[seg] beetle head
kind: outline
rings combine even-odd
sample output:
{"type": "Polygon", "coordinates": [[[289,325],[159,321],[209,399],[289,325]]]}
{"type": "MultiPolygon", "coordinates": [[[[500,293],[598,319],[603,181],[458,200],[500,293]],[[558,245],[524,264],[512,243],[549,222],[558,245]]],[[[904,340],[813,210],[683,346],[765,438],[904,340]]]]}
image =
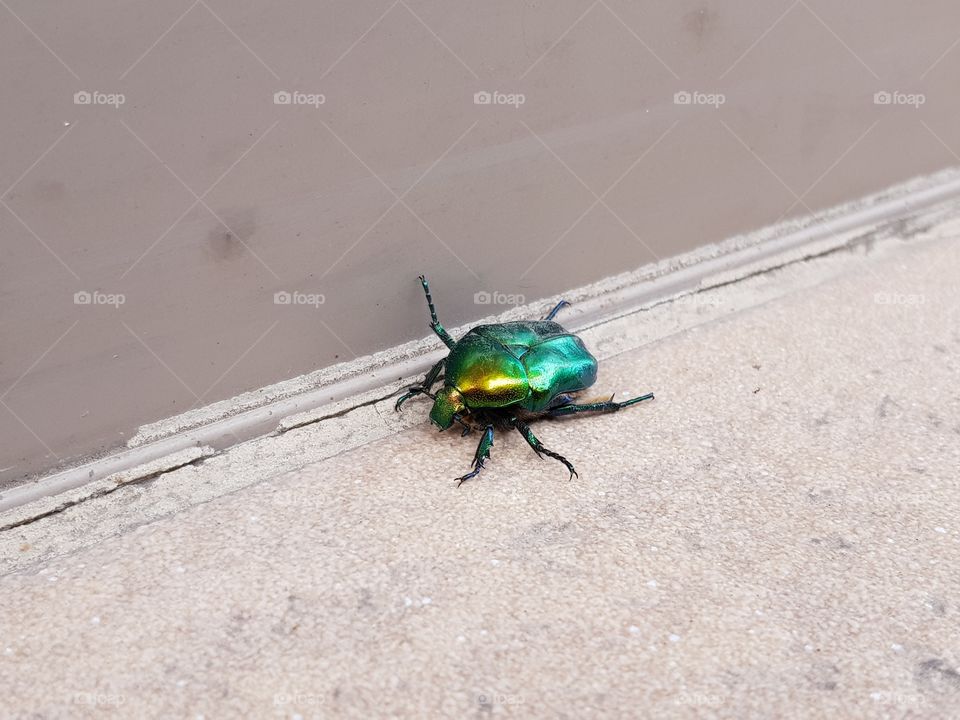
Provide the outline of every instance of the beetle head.
{"type": "Polygon", "coordinates": [[[450,427],[454,421],[454,416],[467,408],[460,392],[455,387],[445,386],[436,395],[434,403],[430,413],[430,420],[442,431],[450,427]]]}

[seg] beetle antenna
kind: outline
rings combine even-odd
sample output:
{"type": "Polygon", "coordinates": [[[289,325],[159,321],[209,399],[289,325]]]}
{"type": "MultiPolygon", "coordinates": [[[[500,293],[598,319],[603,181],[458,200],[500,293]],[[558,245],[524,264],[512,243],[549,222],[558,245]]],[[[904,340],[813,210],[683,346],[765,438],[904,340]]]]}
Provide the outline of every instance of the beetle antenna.
{"type": "Polygon", "coordinates": [[[439,322],[426,277],[422,275],[419,278],[423,287],[431,317],[431,328],[440,338],[448,348],[453,348],[456,343],[439,322]]]}

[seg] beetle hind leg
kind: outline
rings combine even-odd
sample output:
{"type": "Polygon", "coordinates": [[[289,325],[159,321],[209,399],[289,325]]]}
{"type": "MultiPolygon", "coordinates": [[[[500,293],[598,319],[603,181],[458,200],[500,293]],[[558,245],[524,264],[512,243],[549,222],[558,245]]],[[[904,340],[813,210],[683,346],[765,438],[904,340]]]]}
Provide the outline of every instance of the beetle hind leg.
{"type": "Polygon", "coordinates": [[[531,447],[537,454],[541,458],[546,455],[559,461],[567,468],[570,473],[570,479],[579,476],[574,467],[568,460],[561,455],[545,448],[526,423],[518,419],[513,419],[512,424],[523,436],[531,447]]]}
{"type": "Polygon", "coordinates": [[[557,304],[541,321],[552,321],[557,314],[560,310],[571,305],[571,303],[566,300],[560,300],[557,304]]]}
{"type": "Polygon", "coordinates": [[[494,430],[492,425],[487,425],[479,443],[472,463],[473,470],[470,472],[456,479],[458,487],[468,480],[477,476],[484,467],[484,461],[490,457],[490,449],[493,445],[494,430]]]}
{"type": "Polygon", "coordinates": [[[615,412],[621,409],[638,403],[647,400],[655,399],[653,393],[649,393],[623,402],[616,402],[611,398],[609,401],[584,404],[568,404],[548,410],[545,414],[550,417],[555,417],[585,412],[615,412]]]}
{"type": "Polygon", "coordinates": [[[561,393],[553,398],[548,409],[551,410],[556,408],[574,403],[574,399],[569,393],[561,393]]]}

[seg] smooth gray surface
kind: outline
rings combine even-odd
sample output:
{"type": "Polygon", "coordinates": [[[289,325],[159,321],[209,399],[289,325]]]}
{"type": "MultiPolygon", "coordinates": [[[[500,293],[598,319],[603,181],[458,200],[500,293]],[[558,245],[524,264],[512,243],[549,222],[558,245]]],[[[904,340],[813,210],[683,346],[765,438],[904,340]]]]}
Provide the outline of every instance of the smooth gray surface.
{"type": "Polygon", "coordinates": [[[960,139],[956,118],[956,7],[944,0],[921,3],[670,3],[558,3],[340,2],[323,4],[207,1],[166,4],[97,0],[79,5],[8,0],[0,8],[0,56],[4,69],[0,181],[0,347],[0,481],[124,443],[138,425],[425,334],[416,274],[429,272],[446,323],[460,324],[490,311],[472,302],[478,290],[538,298],[793,215],[828,206],[954,162],[960,139]],[[523,107],[476,106],[472,94],[485,89],[524,93],[523,107]],[[876,106],[872,95],[883,90],[927,94],[924,106],[876,106]],[[327,301],[320,308],[274,305],[275,291],[322,293],[327,301]],[[124,93],[122,107],[74,105],[73,95],[80,90],[124,93]],[[272,104],[278,89],[325,94],[320,108],[272,104]],[[675,91],[725,93],[721,108],[674,104],[675,91]],[[74,292],[124,293],[123,307],[76,306],[74,292]]]}

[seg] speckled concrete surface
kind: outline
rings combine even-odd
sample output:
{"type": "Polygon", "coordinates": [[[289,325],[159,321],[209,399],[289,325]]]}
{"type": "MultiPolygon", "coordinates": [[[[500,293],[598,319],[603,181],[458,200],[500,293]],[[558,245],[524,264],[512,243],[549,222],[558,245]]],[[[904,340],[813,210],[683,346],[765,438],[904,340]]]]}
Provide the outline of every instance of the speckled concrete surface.
{"type": "Polygon", "coordinates": [[[184,511],[1,581],[0,674],[5,717],[724,717],[960,717],[960,325],[960,244],[951,240],[899,248],[838,279],[611,359],[603,366],[598,389],[625,394],[656,390],[657,401],[615,415],[540,423],[535,429],[545,444],[574,460],[581,477],[571,483],[559,463],[538,460],[518,435],[499,436],[482,479],[456,489],[450,481],[468,465],[475,441],[422,426],[184,511]]]}

